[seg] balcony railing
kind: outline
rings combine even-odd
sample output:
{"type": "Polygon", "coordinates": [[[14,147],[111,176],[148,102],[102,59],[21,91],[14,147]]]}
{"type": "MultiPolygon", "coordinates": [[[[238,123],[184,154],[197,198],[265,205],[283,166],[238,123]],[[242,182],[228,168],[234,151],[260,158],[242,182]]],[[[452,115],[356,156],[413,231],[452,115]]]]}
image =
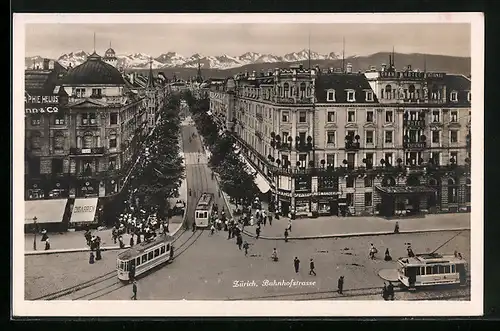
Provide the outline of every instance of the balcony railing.
{"type": "Polygon", "coordinates": [[[104,154],[105,150],[105,148],[103,147],[94,147],[90,148],[70,148],[70,155],[95,155],[104,154]]]}
{"type": "Polygon", "coordinates": [[[359,150],[360,148],[360,143],[358,142],[351,142],[347,141],[345,144],[345,149],[348,150],[359,150]]]}
{"type": "Polygon", "coordinates": [[[407,127],[413,127],[424,128],[425,126],[425,120],[403,120],[403,125],[407,127]]]}
{"type": "Polygon", "coordinates": [[[424,149],[427,147],[426,142],[404,142],[403,144],[403,148],[406,149],[424,149]]]}
{"type": "Polygon", "coordinates": [[[256,115],[257,120],[262,122],[263,121],[263,117],[262,114],[258,113],[256,115]]]}
{"type": "Polygon", "coordinates": [[[261,140],[262,140],[262,133],[259,131],[255,131],[255,136],[261,140]]]}

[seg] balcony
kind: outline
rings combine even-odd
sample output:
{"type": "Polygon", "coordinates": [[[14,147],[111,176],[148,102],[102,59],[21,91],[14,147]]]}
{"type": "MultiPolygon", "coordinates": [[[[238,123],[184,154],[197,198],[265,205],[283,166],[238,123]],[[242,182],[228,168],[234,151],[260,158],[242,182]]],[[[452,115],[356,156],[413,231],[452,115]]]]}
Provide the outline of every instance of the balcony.
{"type": "Polygon", "coordinates": [[[88,155],[103,155],[105,151],[104,147],[81,148],[72,148],[74,147],[70,148],[70,155],[74,156],[78,156],[83,155],[83,156],[88,155]]]}
{"type": "Polygon", "coordinates": [[[276,100],[277,103],[286,104],[290,104],[295,103],[295,99],[291,97],[277,97],[276,100]]]}
{"type": "Polygon", "coordinates": [[[260,139],[258,140],[262,140],[262,133],[259,131],[255,131],[255,136],[258,138],[260,139]]]}
{"type": "Polygon", "coordinates": [[[408,127],[421,128],[425,128],[425,120],[403,120],[403,126],[408,127]]]}
{"type": "Polygon", "coordinates": [[[403,148],[406,149],[416,149],[418,150],[425,149],[427,146],[426,142],[419,141],[421,142],[404,142],[403,144],[403,148]]]}
{"type": "Polygon", "coordinates": [[[261,122],[263,121],[263,117],[262,114],[258,113],[256,115],[257,120],[261,122]]]}
{"type": "Polygon", "coordinates": [[[345,146],[345,150],[353,150],[351,151],[359,150],[360,148],[360,143],[358,142],[350,141],[346,141],[345,146]]]}

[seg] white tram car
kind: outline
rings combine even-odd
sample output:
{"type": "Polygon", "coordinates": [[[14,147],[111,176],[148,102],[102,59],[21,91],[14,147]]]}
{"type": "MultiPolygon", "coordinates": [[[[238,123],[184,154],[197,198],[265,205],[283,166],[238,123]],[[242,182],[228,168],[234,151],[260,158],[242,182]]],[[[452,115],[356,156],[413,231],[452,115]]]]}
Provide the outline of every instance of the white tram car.
{"type": "Polygon", "coordinates": [[[211,222],[214,204],[214,198],[215,200],[214,194],[210,193],[203,193],[200,198],[197,204],[195,212],[195,223],[197,228],[207,228],[211,222]]]}
{"type": "Polygon", "coordinates": [[[174,254],[173,237],[167,234],[162,234],[153,239],[138,244],[119,254],[117,258],[117,270],[118,278],[123,281],[129,281],[131,276],[134,278],[152,269],[173,259],[174,254]]]}
{"type": "Polygon", "coordinates": [[[447,255],[433,254],[418,254],[413,257],[398,258],[398,263],[400,267],[398,270],[398,280],[405,286],[410,289],[414,289],[425,286],[434,286],[452,284],[466,285],[467,281],[467,264],[465,260],[459,256],[458,257],[453,254],[447,255]]]}

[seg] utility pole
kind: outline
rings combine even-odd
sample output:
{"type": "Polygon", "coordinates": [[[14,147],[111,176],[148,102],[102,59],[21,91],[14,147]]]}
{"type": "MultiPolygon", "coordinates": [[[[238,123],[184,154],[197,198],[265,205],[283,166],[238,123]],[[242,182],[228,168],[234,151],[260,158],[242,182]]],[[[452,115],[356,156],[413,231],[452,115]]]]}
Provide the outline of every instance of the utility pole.
{"type": "Polygon", "coordinates": [[[343,41],[342,56],[342,73],[345,73],[345,37],[343,37],[343,41]]]}

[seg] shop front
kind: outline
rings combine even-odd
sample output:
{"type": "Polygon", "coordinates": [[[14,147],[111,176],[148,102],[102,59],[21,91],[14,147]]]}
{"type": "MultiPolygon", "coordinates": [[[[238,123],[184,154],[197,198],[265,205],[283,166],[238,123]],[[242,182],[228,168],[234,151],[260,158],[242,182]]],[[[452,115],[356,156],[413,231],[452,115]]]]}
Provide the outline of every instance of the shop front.
{"type": "Polygon", "coordinates": [[[413,216],[421,213],[420,207],[422,203],[428,200],[430,195],[435,195],[436,191],[434,188],[426,186],[392,186],[388,187],[380,186],[376,186],[377,191],[381,194],[381,198],[380,215],[385,217],[402,216],[413,216]]]}
{"type": "Polygon", "coordinates": [[[319,196],[317,200],[318,202],[318,214],[320,215],[337,216],[338,214],[338,202],[337,195],[333,195],[329,196],[319,196]]]}
{"type": "Polygon", "coordinates": [[[78,197],[86,198],[89,197],[98,197],[99,195],[99,188],[101,185],[99,180],[91,179],[85,179],[81,180],[77,180],[76,195],[78,197]]]}
{"type": "Polygon", "coordinates": [[[48,197],[52,199],[55,198],[68,198],[69,194],[69,183],[67,177],[60,176],[62,177],[56,177],[52,179],[50,185],[48,185],[48,197]]]}
{"type": "Polygon", "coordinates": [[[309,215],[311,208],[311,198],[307,197],[296,197],[295,200],[295,214],[298,216],[305,216],[309,215]]]}
{"type": "Polygon", "coordinates": [[[26,194],[25,198],[29,200],[46,199],[45,186],[46,183],[40,179],[40,180],[33,179],[26,182],[26,194]]]}
{"type": "Polygon", "coordinates": [[[50,199],[46,200],[33,200],[25,201],[25,228],[35,228],[35,222],[39,229],[56,230],[62,230],[64,214],[68,200],[66,199],[50,199]]]}

